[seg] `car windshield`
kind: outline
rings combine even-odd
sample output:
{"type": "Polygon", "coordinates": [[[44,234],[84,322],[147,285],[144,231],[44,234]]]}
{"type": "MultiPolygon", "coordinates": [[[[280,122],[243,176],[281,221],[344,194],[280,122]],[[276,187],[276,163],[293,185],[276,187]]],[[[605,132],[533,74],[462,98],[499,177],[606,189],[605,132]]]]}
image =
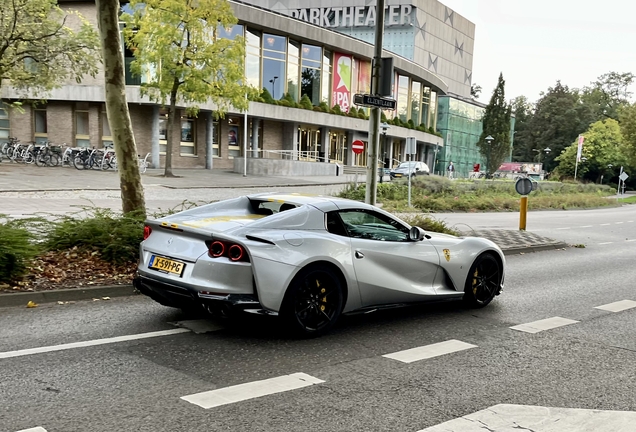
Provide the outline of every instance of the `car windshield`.
{"type": "Polygon", "coordinates": [[[403,162],[397,167],[400,168],[409,168],[409,167],[413,168],[418,163],[414,161],[410,162],[403,162]]]}

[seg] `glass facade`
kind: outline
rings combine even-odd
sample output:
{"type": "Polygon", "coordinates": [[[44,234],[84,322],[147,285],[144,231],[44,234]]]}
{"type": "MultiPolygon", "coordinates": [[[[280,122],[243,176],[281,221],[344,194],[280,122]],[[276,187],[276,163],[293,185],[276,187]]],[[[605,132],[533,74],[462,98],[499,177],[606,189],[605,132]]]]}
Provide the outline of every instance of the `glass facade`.
{"type": "Polygon", "coordinates": [[[439,102],[438,127],[444,138],[445,146],[439,150],[435,172],[444,172],[451,160],[455,167],[455,177],[467,177],[473,169],[473,165],[477,163],[484,167],[485,161],[476,145],[481,135],[483,127],[482,120],[485,108],[471,103],[446,96],[439,96],[439,102]]]}
{"type": "Polygon", "coordinates": [[[321,76],[322,54],[322,47],[304,44],[302,45],[301,64],[301,97],[307,95],[313,105],[319,105],[322,99],[321,76]]]}
{"type": "Polygon", "coordinates": [[[282,98],[285,92],[286,72],[287,38],[270,34],[263,34],[263,71],[262,75],[263,79],[263,86],[268,89],[274,100],[278,100],[282,98]]]}
{"type": "Polygon", "coordinates": [[[1,100],[0,103],[0,143],[7,142],[10,135],[10,123],[8,109],[1,100]]]}

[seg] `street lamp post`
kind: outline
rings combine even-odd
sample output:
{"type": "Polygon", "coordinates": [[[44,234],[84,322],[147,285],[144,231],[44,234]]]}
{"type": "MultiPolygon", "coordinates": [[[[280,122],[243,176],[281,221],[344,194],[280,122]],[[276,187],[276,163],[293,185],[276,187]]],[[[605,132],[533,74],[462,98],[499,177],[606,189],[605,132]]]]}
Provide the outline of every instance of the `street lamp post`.
{"type": "Polygon", "coordinates": [[[490,168],[490,164],[489,166],[490,160],[492,141],[493,143],[494,139],[491,135],[488,135],[485,139],[488,145],[487,157],[486,166],[487,178],[491,178],[490,168]]]}
{"type": "Polygon", "coordinates": [[[383,137],[382,144],[382,166],[380,169],[380,177],[379,179],[380,183],[384,183],[383,182],[386,154],[386,136],[387,132],[390,127],[390,126],[387,122],[383,122],[381,125],[382,133],[383,137]]]}

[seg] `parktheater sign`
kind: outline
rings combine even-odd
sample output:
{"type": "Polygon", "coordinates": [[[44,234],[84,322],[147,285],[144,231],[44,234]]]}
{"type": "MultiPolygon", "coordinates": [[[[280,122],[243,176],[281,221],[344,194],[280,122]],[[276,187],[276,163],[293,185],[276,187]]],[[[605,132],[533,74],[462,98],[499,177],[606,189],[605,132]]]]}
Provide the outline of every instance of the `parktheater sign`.
{"type": "MultiPolygon", "coordinates": [[[[293,9],[289,11],[290,16],[325,28],[375,27],[376,23],[376,6],[345,6],[341,7],[331,7],[315,8],[293,9]]],[[[410,25],[412,21],[411,17],[414,7],[411,5],[391,5],[385,7],[385,26],[405,26],[410,25]]]]}

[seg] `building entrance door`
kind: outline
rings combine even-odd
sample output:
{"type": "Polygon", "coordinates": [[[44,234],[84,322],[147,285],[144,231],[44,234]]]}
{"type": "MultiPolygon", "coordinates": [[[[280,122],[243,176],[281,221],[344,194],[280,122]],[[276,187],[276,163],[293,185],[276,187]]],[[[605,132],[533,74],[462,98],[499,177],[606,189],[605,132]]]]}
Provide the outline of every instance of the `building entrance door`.
{"type": "Polygon", "coordinates": [[[318,161],[319,159],[321,147],[320,142],[320,130],[307,127],[299,127],[299,160],[312,161],[318,161]]]}
{"type": "Polygon", "coordinates": [[[330,149],[329,158],[330,162],[338,163],[342,165],[346,165],[347,160],[347,133],[338,131],[330,133],[330,149]]]}

